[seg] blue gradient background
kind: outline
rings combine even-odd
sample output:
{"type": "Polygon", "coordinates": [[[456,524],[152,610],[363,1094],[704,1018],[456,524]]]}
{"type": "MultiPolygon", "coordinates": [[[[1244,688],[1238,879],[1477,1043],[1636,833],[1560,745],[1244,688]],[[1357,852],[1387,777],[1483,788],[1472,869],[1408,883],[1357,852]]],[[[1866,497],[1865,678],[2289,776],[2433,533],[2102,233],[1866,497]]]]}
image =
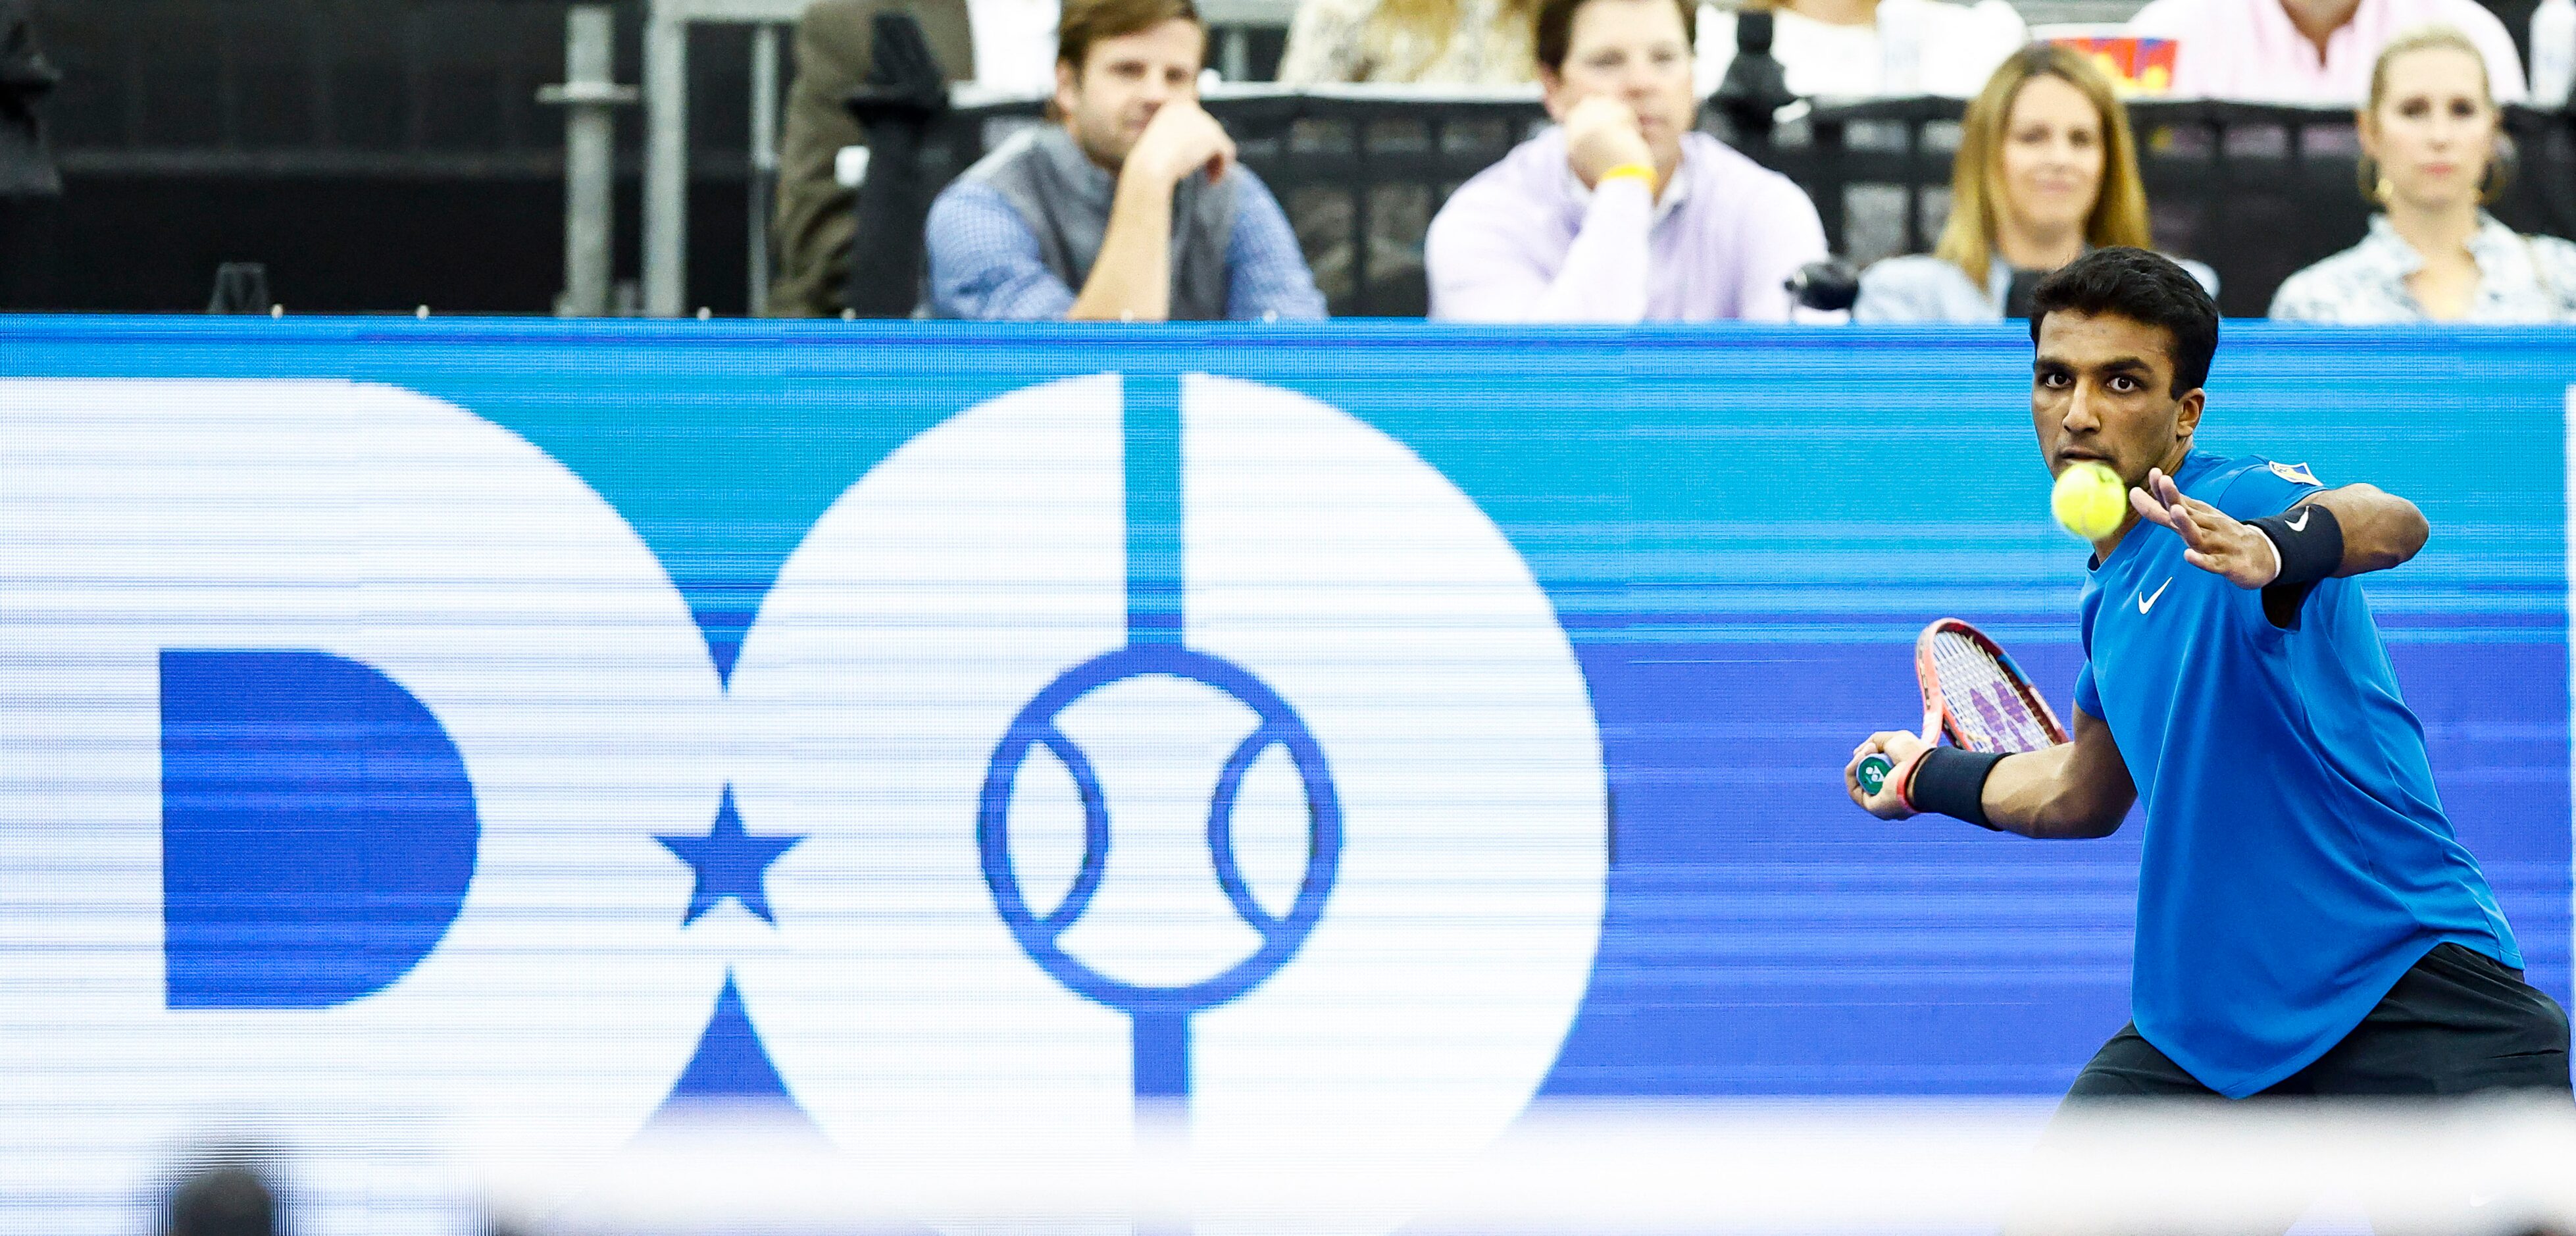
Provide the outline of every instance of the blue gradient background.
{"type": "MultiPolygon", "coordinates": [[[[2105,841],[2037,843],[1936,820],[1883,825],[1848,805],[1838,772],[1859,736],[1919,722],[1909,644],[1929,617],[1960,615],[2002,639],[2062,710],[2079,661],[2074,606],[2087,551],[2051,526],[2025,399],[2029,345],[2019,328],[1463,330],[1383,323],[1284,327],[1010,328],[947,324],[582,323],[373,320],[0,319],[0,376],[333,378],[395,384],[451,401],[529,437],[604,494],[657,552],[726,669],[777,568],[828,504],[902,441],[984,399],[1049,379],[1096,372],[1224,374],[1308,393],[1400,439],[1474,498],[1528,560],[1578,649],[1605,737],[1615,816],[1606,926],[1589,995],[1545,1090],[1558,1095],[2044,1094],[2058,1090],[2125,1018],[2138,824],[2105,841]]],[[[2576,335],[2538,331],[2350,331],[2228,323],[2202,445],[2309,464],[2328,485],[2366,479],[2421,503],[2435,532],[2419,560],[2368,585],[2410,702],[2425,721],[2444,802],[2516,926],[2536,984],[2569,1000],[2571,920],[2565,417],[2576,335]]],[[[726,993],[681,1094],[780,1094],[738,1000],[726,993]]]]}

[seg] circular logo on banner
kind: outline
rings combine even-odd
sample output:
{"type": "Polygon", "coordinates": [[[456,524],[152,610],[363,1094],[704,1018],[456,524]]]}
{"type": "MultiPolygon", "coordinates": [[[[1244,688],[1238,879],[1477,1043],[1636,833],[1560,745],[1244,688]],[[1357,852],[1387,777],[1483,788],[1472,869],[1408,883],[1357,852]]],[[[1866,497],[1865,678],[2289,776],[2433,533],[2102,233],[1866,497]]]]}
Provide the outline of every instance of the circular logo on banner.
{"type": "MultiPolygon", "coordinates": [[[[1173,646],[1151,644],[1117,650],[1076,667],[1039,694],[1014,720],[986,781],[978,816],[978,846],[998,910],[1031,958],[1069,988],[1139,1017],[1161,1012],[1179,1015],[1224,1003],[1257,985],[1286,963],[1320,916],[1340,850],[1339,810],[1320,748],[1292,708],[1245,670],[1219,659],[1173,646]],[[1068,737],[1060,720],[1071,707],[1098,692],[1141,678],[1167,678],[1199,684],[1253,710],[1259,722],[1226,760],[1207,803],[1207,845],[1215,879],[1243,920],[1262,933],[1260,948],[1242,961],[1205,979],[1174,986],[1143,985],[1109,977],[1066,951],[1060,940],[1097,892],[1114,832],[1100,779],[1089,757],[1068,737]],[[1249,772],[1274,748],[1284,749],[1295,763],[1308,825],[1307,868],[1285,915],[1270,914],[1248,887],[1234,843],[1235,810],[1249,772]],[[1032,909],[1019,882],[1009,832],[1021,772],[1034,749],[1054,757],[1075,785],[1083,806],[1081,868],[1058,906],[1042,915],[1032,909]]],[[[1186,1073],[1171,1074],[1181,1089],[1155,1093],[1186,1094],[1186,1073]]]]}
{"type": "MultiPolygon", "coordinates": [[[[1124,1163],[1140,1105],[1170,1104],[1197,1153],[1262,1164],[1282,1189],[1418,1168],[1423,1182],[1500,1133],[1545,1079],[1586,989],[1602,917],[1606,795],[1598,730],[1572,649],[1524,561],[1469,498],[1401,444],[1317,400],[1244,381],[1111,375],[1065,380],[995,398],[921,435],[878,465],[831,508],[781,570],[730,678],[735,801],[753,832],[807,836],[769,869],[776,944],[736,964],[747,1013],[796,1101],[837,1141],[882,1176],[1124,1163]]],[[[1405,1219],[1402,1199],[1381,1193],[1322,1221],[1336,1231],[1388,1230],[1405,1219]]],[[[1197,1231],[1254,1231],[1277,1221],[1215,1199],[1192,1216],[1197,1231]]],[[[1100,1214],[1101,1231],[1128,1231],[1132,1215],[1100,1214]]]]}

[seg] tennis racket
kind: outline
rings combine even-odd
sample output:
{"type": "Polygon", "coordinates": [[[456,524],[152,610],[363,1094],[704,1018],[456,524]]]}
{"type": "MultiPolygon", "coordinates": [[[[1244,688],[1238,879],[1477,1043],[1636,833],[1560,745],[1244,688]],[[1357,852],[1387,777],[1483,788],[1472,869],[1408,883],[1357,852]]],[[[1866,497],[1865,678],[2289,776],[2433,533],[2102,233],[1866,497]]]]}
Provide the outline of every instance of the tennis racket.
{"type": "MultiPolygon", "coordinates": [[[[1924,707],[1923,738],[1936,745],[1943,734],[1961,749],[1988,754],[2036,751],[2068,741],[2068,735],[2046,702],[2000,646],[1972,625],[1953,617],[1929,623],[1916,642],[1916,668],[1924,707]]],[[[1865,793],[1879,793],[1895,764],[1886,755],[1874,753],[1863,760],[1855,775],[1865,793]]]]}

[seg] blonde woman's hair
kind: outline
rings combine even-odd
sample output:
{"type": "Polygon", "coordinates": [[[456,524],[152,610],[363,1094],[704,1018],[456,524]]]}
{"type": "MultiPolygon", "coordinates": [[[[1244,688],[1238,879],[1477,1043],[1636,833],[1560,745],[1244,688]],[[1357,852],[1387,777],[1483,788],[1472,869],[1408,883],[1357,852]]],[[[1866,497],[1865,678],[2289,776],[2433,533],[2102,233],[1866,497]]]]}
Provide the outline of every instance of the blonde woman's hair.
{"type": "Polygon", "coordinates": [[[2092,103],[2101,124],[2104,156],[2098,195],[2084,231],[2088,247],[2153,247],[2147,205],[2132,130],[2109,80],[2084,56],[2068,48],[2035,43],[2005,60],[1966,109],[1960,146],[1954,161],[1951,209],[1934,254],[1965,271],[1975,286],[1985,287],[2005,203],[2002,157],[2011,107],[2025,84],[2035,77],[2053,76],[2075,87],[2092,103]]]}
{"type": "MultiPolygon", "coordinates": [[[[1432,61],[1436,61],[1460,33],[1461,0],[1380,0],[1368,19],[1366,31],[1376,45],[1390,48],[1398,44],[1398,36],[1409,36],[1413,46],[1420,48],[1419,63],[1399,66],[1392,80],[1411,81],[1419,78],[1432,61]]],[[[1537,0],[1504,0],[1496,17],[1496,28],[1507,31],[1526,31],[1536,21],[1537,0]]]]}
{"type": "Polygon", "coordinates": [[[2455,27],[2437,24],[2418,27],[2401,33],[2383,47],[2374,62],[2365,110],[2374,114],[2385,100],[2390,66],[2397,58],[2419,51],[2437,49],[2449,49],[2466,53],[2478,64],[2482,94],[2491,110],[2495,105],[2483,53],[2467,36],[2455,27]]]}
{"type": "MultiPolygon", "coordinates": [[[[2481,95],[2490,113],[2497,111],[2484,55],[2464,33],[2452,26],[2433,24],[2404,31],[2384,46],[2375,60],[2363,112],[2366,122],[2375,122],[2375,116],[2385,100],[2390,67],[2396,59],[2415,52],[2439,49],[2463,51],[2478,65],[2481,95]]],[[[2493,144],[2486,154],[2486,167],[2481,180],[2481,203],[2491,204],[2502,194],[2507,178],[2504,150],[2493,144]]],[[[2363,198],[2376,205],[2386,205],[2380,186],[2380,169],[2375,159],[2365,153],[2357,160],[2356,175],[2363,198]]]]}

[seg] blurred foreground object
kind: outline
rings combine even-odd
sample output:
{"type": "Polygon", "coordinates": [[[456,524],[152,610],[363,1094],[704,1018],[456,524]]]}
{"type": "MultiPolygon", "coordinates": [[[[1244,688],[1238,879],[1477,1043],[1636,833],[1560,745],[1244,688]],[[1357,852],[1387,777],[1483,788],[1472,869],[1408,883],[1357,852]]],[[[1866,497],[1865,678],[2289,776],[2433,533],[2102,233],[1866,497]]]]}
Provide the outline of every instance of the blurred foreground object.
{"type": "Polygon", "coordinates": [[[2452,1102],[2256,1102],[2112,1105],[2051,1117],[2045,1105],[2005,1101],[1885,1104],[1854,1101],[1542,1106],[1523,1116],[1497,1145],[1443,1173],[1401,1172],[1356,1159],[1325,1188],[1281,1174],[1261,1147],[1197,1145],[1171,1128],[1140,1128],[1134,1148],[1073,1143],[1045,1161],[959,1162],[951,1172],[892,1179],[850,1161],[799,1124],[742,1110],[703,1112],[579,1177],[545,1177],[519,1166],[540,1160],[499,1144],[481,1148],[501,1217],[531,1234],[838,1232],[989,1224],[1034,1232],[1130,1221],[1138,1231],[1245,1224],[1285,1231],[1375,1231],[1396,1225],[1417,1233],[1907,1232],[2012,1229],[2058,1233],[2280,1231],[2314,1207],[2366,1211],[2378,1236],[2496,1236],[2576,1227],[2576,1114],[2563,1097],[2452,1102]]]}
{"type": "Polygon", "coordinates": [[[168,1200],[163,1236],[277,1236],[282,1231],[276,1194],[262,1174],[245,1158],[226,1156],[208,1162],[175,1184],[168,1200]]]}
{"type": "Polygon", "coordinates": [[[1807,309],[1827,312],[1849,310],[1859,297],[1860,273],[1848,262],[1837,258],[1803,265],[1785,285],[1799,306],[1807,309]]]}

